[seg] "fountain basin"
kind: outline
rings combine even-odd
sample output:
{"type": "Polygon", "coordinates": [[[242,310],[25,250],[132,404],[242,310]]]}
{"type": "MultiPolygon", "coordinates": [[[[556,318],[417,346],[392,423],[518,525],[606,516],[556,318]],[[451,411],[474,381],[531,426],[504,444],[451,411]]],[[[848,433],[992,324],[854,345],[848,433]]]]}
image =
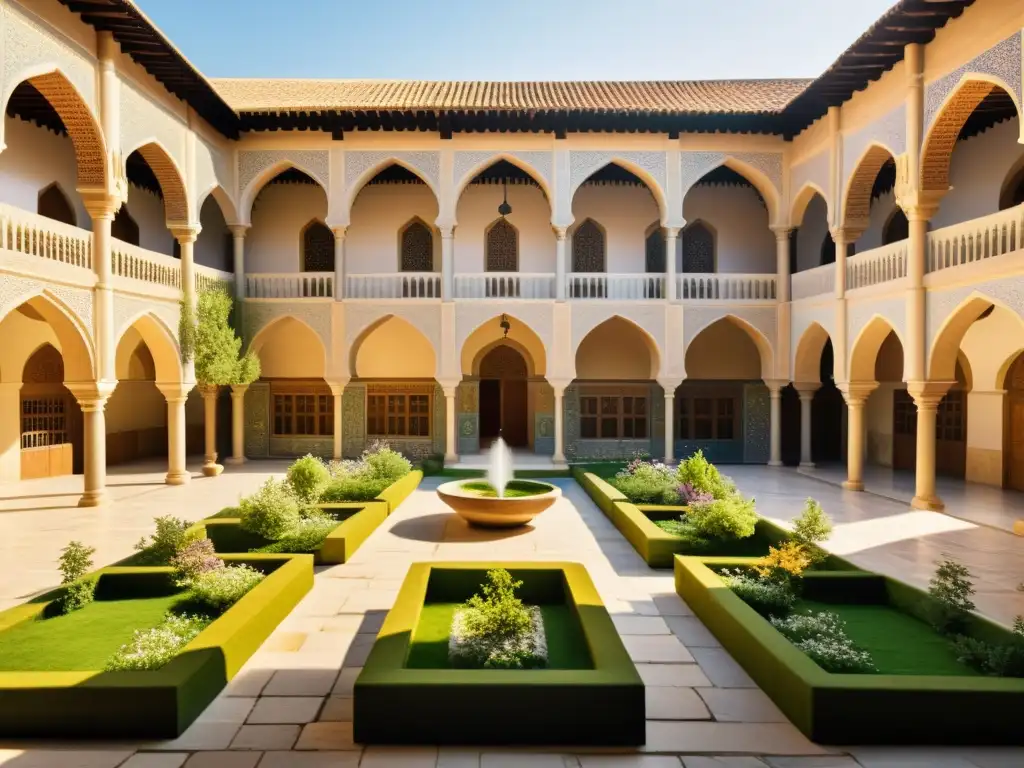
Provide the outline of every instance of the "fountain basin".
{"type": "Polygon", "coordinates": [[[536,516],[550,507],[561,495],[561,490],[554,485],[534,481],[514,480],[506,485],[505,496],[499,498],[492,487],[482,480],[460,480],[442,484],[437,489],[438,496],[456,513],[473,526],[499,528],[515,527],[527,524],[536,516]]]}

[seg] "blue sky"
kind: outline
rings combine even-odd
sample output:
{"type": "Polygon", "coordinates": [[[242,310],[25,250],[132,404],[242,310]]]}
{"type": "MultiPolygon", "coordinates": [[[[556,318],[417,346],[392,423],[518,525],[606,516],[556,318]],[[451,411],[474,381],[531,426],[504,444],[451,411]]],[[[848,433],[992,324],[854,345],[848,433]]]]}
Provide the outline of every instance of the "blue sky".
{"type": "Polygon", "coordinates": [[[817,76],[887,8],[894,0],[499,0],[363,0],[135,0],[197,67],[209,77],[296,77],[521,80],[592,79],[694,79],[817,76]]]}

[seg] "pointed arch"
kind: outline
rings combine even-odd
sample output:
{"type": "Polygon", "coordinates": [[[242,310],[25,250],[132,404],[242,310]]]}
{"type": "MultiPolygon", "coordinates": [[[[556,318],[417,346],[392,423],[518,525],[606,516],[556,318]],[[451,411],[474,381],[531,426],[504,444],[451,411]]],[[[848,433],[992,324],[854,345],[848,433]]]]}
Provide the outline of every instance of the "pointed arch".
{"type": "Polygon", "coordinates": [[[825,204],[826,212],[826,222],[831,223],[832,219],[832,207],[828,197],[822,189],[815,182],[807,181],[794,197],[790,212],[790,223],[792,227],[801,227],[808,207],[816,196],[820,197],[825,204]]]}
{"type": "Polygon", "coordinates": [[[290,159],[282,159],[270,165],[255,176],[242,191],[237,211],[239,224],[251,224],[252,209],[256,198],[266,185],[282,173],[288,170],[293,169],[306,175],[322,190],[325,196],[329,198],[329,190],[319,181],[317,173],[290,159]]]}
{"type": "Polygon", "coordinates": [[[770,178],[763,172],[751,165],[731,155],[724,155],[716,162],[705,169],[699,178],[693,180],[689,187],[682,190],[683,201],[685,205],[685,198],[691,189],[698,184],[700,180],[719,167],[726,167],[743,177],[757,190],[765,204],[768,214],[769,226],[778,222],[781,210],[780,193],[770,178]]]}
{"type": "Polygon", "coordinates": [[[682,242],[682,273],[717,273],[717,232],[707,223],[699,218],[688,224],[680,234],[682,242]]]}
{"type": "Polygon", "coordinates": [[[575,344],[573,351],[573,360],[577,378],[580,376],[579,364],[580,352],[591,337],[610,327],[628,328],[630,332],[642,339],[649,356],[650,368],[649,376],[640,378],[655,379],[661,371],[662,363],[662,352],[658,343],[651,333],[634,320],[621,314],[616,313],[595,324],[579,337],[575,344]]]}
{"type": "Polygon", "coordinates": [[[158,140],[149,140],[125,155],[126,168],[129,157],[136,152],[143,158],[153,172],[159,183],[164,200],[165,218],[168,226],[194,223],[191,213],[184,176],[177,164],[164,146],[158,140]]]}
{"type": "Polygon", "coordinates": [[[136,330],[152,356],[155,368],[155,381],[162,384],[178,384],[184,381],[184,369],[181,363],[179,347],[173,332],[160,317],[153,313],[144,310],[136,314],[126,321],[117,332],[115,348],[119,353],[126,334],[130,329],[136,330]]]}
{"type": "Polygon", "coordinates": [[[959,304],[946,318],[934,336],[928,354],[926,367],[928,380],[937,381],[953,381],[955,377],[955,367],[964,337],[973,323],[989,313],[995,308],[1006,312],[1016,320],[1024,332],[1024,320],[1018,312],[1001,301],[975,290],[959,304]]]}
{"type": "Polygon", "coordinates": [[[909,236],[909,222],[903,210],[897,205],[886,220],[883,226],[882,233],[882,245],[884,246],[907,239],[909,236]]]}
{"type": "Polygon", "coordinates": [[[419,169],[414,165],[396,156],[390,156],[373,165],[361,173],[352,183],[346,193],[343,209],[345,222],[350,220],[352,209],[356,199],[365,186],[383,171],[393,166],[400,166],[417,177],[431,190],[440,211],[441,199],[440,193],[433,182],[419,169]]]}
{"type": "Polygon", "coordinates": [[[875,368],[879,352],[886,339],[890,334],[894,334],[904,349],[902,337],[890,321],[879,314],[874,314],[853,341],[850,348],[849,359],[849,364],[847,368],[848,378],[850,382],[870,382],[875,381],[875,368]]]}
{"type": "Polygon", "coordinates": [[[215,183],[201,194],[198,198],[198,203],[197,212],[201,212],[208,198],[212,195],[218,206],[225,221],[229,225],[239,224],[238,212],[234,202],[228,192],[219,184],[215,183]]]}
{"type": "Polygon", "coordinates": [[[499,217],[485,229],[485,272],[515,272],[519,270],[519,234],[517,228],[503,217],[499,217]]]}
{"type": "Polygon", "coordinates": [[[872,194],[876,178],[884,165],[890,161],[895,162],[895,157],[892,151],[880,142],[872,142],[863,152],[857,162],[843,190],[842,225],[861,231],[868,227],[872,194]]]}
{"type": "Polygon", "coordinates": [[[570,211],[572,207],[572,203],[580,187],[596,174],[610,166],[616,166],[636,176],[646,187],[651,193],[658,207],[660,220],[664,226],[668,222],[672,214],[669,208],[665,191],[654,176],[648,171],[635,163],[615,155],[609,160],[593,170],[584,178],[572,186],[570,193],[570,211]]]}
{"type": "Polygon", "coordinates": [[[942,194],[950,189],[949,176],[952,154],[961,131],[975,109],[997,88],[1005,92],[1013,102],[1019,119],[1021,115],[1021,107],[1013,88],[1000,78],[985,73],[967,73],[950,93],[937,111],[935,119],[927,129],[922,146],[920,169],[921,176],[920,183],[922,191],[942,194]]]}
{"type": "Polygon", "coordinates": [[[530,376],[545,376],[547,369],[547,351],[541,338],[531,326],[517,316],[506,314],[511,326],[507,337],[496,339],[494,330],[502,318],[502,314],[496,314],[479,324],[468,334],[459,351],[462,374],[468,376],[478,375],[481,361],[493,349],[503,344],[510,346],[522,355],[530,376]]]}
{"type": "Polygon", "coordinates": [[[477,176],[503,161],[507,162],[525,173],[538,184],[550,206],[553,206],[554,194],[544,175],[529,163],[514,154],[499,152],[479,162],[463,175],[461,179],[456,180],[453,214],[457,210],[459,202],[464,191],[477,176]]]}
{"type": "Polygon", "coordinates": [[[98,117],[94,114],[76,87],[60,68],[50,63],[23,72],[10,80],[11,86],[4,94],[3,105],[5,114],[9,100],[18,86],[26,82],[36,89],[56,111],[66,129],[75,151],[78,187],[106,190],[110,185],[110,175],[106,155],[106,145],[98,117]]]}
{"type": "Polygon", "coordinates": [[[23,306],[29,307],[50,326],[60,344],[60,352],[64,361],[64,374],[66,382],[87,382],[96,380],[96,365],[90,331],[70,307],[47,288],[22,295],[0,308],[0,323],[12,312],[23,306]]]}
{"type": "Polygon", "coordinates": [[[596,220],[588,217],[573,229],[572,236],[572,273],[602,273],[607,271],[607,238],[605,230],[596,220]]]}
{"type": "Polygon", "coordinates": [[[804,331],[797,343],[792,368],[794,381],[800,383],[817,383],[820,377],[821,357],[826,345],[831,341],[828,331],[817,322],[812,322],[804,331]]]}
{"type": "MultiPolygon", "coordinates": [[[[275,358],[288,358],[287,363],[311,364],[318,376],[322,377],[328,369],[329,362],[327,348],[322,337],[309,323],[297,316],[291,313],[279,315],[262,327],[253,337],[247,348],[261,359],[262,375],[272,379],[274,372],[267,364],[264,349],[271,349],[275,358]],[[310,349],[315,349],[315,360],[300,359],[290,344],[278,343],[267,346],[276,334],[287,332],[293,324],[296,332],[303,337],[303,346],[311,339],[316,341],[310,349]]],[[[304,373],[293,378],[308,378],[304,373]]]]}
{"type": "Polygon", "coordinates": [[[774,377],[774,351],[770,341],[765,334],[746,320],[734,314],[728,313],[721,316],[713,318],[700,327],[696,332],[689,336],[689,341],[686,345],[685,353],[688,354],[694,342],[700,334],[717,323],[725,321],[730,323],[746,333],[756,347],[758,352],[762,379],[770,379],[774,377]]]}
{"type": "Polygon", "coordinates": [[[335,268],[335,236],[331,229],[320,219],[314,218],[305,224],[300,232],[301,271],[306,272],[333,272],[335,268]]]}
{"type": "Polygon", "coordinates": [[[398,264],[400,272],[434,272],[434,247],[435,241],[433,228],[418,216],[414,216],[399,229],[399,243],[398,264]]]}
{"type": "Polygon", "coordinates": [[[439,354],[428,337],[408,319],[394,314],[388,314],[377,319],[361,330],[354,340],[349,351],[349,372],[351,376],[362,378],[413,378],[436,377],[439,354]],[[401,349],[401,356],[395,354],[395,349],[401,349]]]}
{"type": "Polygon", "coordinates": [[[55,181],[39,192],[37,203],[37,214],[56,221],[72,226],[77,226],[77,220],[74,207],[70,199],[59,183],[55,181]]]}

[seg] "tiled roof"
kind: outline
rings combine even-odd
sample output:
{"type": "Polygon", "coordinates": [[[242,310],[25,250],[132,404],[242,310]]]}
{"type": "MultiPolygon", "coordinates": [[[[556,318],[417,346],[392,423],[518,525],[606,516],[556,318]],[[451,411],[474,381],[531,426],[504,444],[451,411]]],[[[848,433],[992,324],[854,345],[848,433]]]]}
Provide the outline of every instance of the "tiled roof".
{"type": "Polygon", "coordinates": [[[515,111],[543,110],[604,112],[617,111],[674,114],[758,114],[778,112],[813,81],[806,79],[616,82],[501,82],[467,81],[257,79],[211,79],[213,86],[229,105],[238,112],[260,112],[410,110],[482,110],[515,111]]]}

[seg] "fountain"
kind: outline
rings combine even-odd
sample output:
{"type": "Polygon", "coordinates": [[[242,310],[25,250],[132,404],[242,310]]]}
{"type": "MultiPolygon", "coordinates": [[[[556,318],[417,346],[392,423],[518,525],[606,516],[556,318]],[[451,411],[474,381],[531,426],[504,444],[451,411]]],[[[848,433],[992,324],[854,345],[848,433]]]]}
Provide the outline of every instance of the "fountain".
{"type": "Polygon", "coordinates": [[[498,528],[521,526],[528,523],[536,516],[550,507],[561,494],[560,489],[551,484],[526,480],[514,480],[512,452],[500,435],[492,447],[485,481],[473,479],[444,483],[437,488],[438,496],[460,516],[474,526],[498,528]]]}

